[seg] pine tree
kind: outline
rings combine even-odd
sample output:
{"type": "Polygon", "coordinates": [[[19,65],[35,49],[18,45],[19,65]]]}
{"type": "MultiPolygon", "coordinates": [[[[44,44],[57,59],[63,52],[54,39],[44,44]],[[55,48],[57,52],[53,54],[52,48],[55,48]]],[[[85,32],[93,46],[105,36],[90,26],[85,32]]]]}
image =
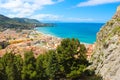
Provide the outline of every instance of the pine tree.
{"type": "Polygon", "coordinates": [[[37,80],[44,80],[48,79],[48,77],[45,71],[46,67],[46,61],[47,57],[46,59],[46,54],[41,54],[41,56],[40,54],[38,58],[37,56],[36,66],[37,76],[37,80]]]}
{"type": "Polygon", "coordinates": [[[33,52],[31,50],[30,52],[26,52],[24,56],[23,66],[22,71],[22,79],[25,80],[36,80],[36,75],[37,75],[35,67],[36,67],[35,62],[36,64],[36,61],[33,55],[33,52]]]}
{"type": "Polygon", "coordinates": [[[86,54],[85,56],[86,50],[86,49],[84,45],[80,44],[79,40],[75,39],[63,39],[63,42],[62,40],[61,45],[59,45],[57,49],[58,59],[60,66],[60,70],[61,74],[65,74],[62,76],[69,78],[73,78],[80,77],[84,71],[87,66],[86,64],[88,64],[88,61],[86,59],[86,54]]]}
{"type": "Polygon", "coordinates": [[[59,69],[59,65],[58,62],[55,51],[51,50],[47,52],[46,55],[47,56],[46,61],[46,74],[50,77],[48,78],[53,79],[57,78],[57,73],[59,69]]]}
{"type": "MultiPolygon", "coordinates": [[[[17,78],[16,74],[17,75],[16,71],[17,73],[17,71],[15,63],[15,60],[14,60],[16,56],[14,54],[10,53],[6,53],[2,58],[3,60],[3,64],[6,76],[5,76],[7,80],[16,80],[17,78]]],[[[18,78],[18,80],[19,80],[19,79],[18,78]]]]}

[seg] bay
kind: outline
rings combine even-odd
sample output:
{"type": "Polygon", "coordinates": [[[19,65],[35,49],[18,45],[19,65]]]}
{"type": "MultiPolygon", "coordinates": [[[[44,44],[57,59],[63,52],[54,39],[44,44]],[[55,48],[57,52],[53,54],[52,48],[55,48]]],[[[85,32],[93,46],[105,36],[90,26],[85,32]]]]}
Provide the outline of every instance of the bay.
{"type": "Polygon", "coordinates": [[[45,34],[47,34],[62,38],[76,38],[80,40],[80,42],[82,42],[92,44],[96,41],[96,35],[98,31],[99,31],[103,24],[104,26],[104,23],[55,23],[55,26],[53,27],[45,26],[47,27],[39,27],[35,28],[36,30],[45,34]]]}

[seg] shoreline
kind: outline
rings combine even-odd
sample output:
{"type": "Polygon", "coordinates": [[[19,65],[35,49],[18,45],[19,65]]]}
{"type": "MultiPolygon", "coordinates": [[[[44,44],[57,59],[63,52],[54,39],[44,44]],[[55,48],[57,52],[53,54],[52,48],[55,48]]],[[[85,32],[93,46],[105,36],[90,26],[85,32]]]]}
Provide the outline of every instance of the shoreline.
{"type": "MultiPolygon", "coordinates": [[[[19,55],[23,56],[24,52],[30,51],[32,50],[34,54],[34,56],[39,56],[37,55],[42,54],[49,50],[53,50],[57,48],[59,44],[60,46],[62,39],[63,39],[65,38],[61,38],[50,34],[46,34],[42,32],[35,30],[23,30],[20,32],[15,31],[15,30],[8,29],[0,33],[0,38],[1,36],[0,42],[9,42],[9,45],[4,48],[0,50],[0,57],[4,55],[7,52],[11,52],[12,50],[14,54],[21,54],[19,55]]],[[[83,42],[79,42],[82,44],[84,44],[87,50],[87,55],[90,56],[94,48],[94,45],[96,44],[91,44],[83,42]]]]}
{"type": "MultiPolygon", "coordinates": [[[[34,31],[38,33],[43,35],[48,36],[54,37],[60,39],[66,39],[64,38],[63,38],[53,35],[42,32],[35,29],[34,31]]],[[[85,45],[93,45],[95,43],[91,44],[93,43],[80,42],[81,43],[85,45]]]]}
{"type": "MultiPolygon", "coordinates": [[[[94,49],[96,44],[95,43],[93,44],[82,42],[79,43],[84,44],[84,46],[85,46],[87,51],[86,54],[88,61],[90,59],[92,54],[93,50],[94,49]]],[[[36,30],[34,30],[36,33],[41,34],[45,36],[47,36],[59,39],[61,40],[65,38],[61,38],[53,35],[47,34],[44,33],[36,30]]]]}
{"type": "Polygon", "coordinates": [[[34,29],[35,32],[43,35],[48,36],[54,37],[59,39],[63,39],[65,38],[61,38],[54,35],[48,34],[35,30],[34,29]]]}

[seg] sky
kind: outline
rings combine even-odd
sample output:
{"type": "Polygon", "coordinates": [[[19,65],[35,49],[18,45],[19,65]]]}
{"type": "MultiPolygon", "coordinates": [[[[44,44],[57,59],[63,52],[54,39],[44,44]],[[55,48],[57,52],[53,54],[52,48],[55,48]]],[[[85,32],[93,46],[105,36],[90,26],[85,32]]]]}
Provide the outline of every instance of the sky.
{"type": "Polygon", "coordinates": [[[120,4],[120,0],[0,0],[0,14],[2,14],[4,15],[12,18],[15,17],[36,19],[42,22],[91,22],[104,23],[111,19],[114,14],[115,14],[116,10],[116,9],[120,4]]]}

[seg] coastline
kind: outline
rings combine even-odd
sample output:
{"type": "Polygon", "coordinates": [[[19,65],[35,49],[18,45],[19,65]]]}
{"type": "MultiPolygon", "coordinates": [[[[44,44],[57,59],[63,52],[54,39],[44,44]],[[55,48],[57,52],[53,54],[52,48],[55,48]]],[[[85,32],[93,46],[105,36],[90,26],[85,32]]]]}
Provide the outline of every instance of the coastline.
{"type": "Polygon", "coordinates": [[[46,34],[42,32],[36,30],[32,30],[39,34],[43,34],[42,35],[54,37],[59,39],[63,39],[65,38],[61,38],[54,35],[48,34],[46,34]]]}
{"type": "MultiPolygon", "coordinates": [[[[54,35],[43,33],[45,32],[39,32],[41,31],[34,30],[35,32],[43,35],[48,36],[54,37],[62,40],[62,39],[66,39],[64,38],[62,38],[54,35]]],[[[93,45],[94,43],[93,44],[91,43],[79,42],[85,45],[86,46],[93,45]]]]}
{"type": "Polygon", "coordinates": [[[78,40],[82,43],[90,44],[94,44],[96,40],[96,34],[99,30],[101,28],[102,24],[98,23],[56,23],[56,26],[54,27],[39,27],[33,28],[36,30],[48,35],[49,34],[56,37],[65,38],[75,38],[80,39],[78,40]],[[93,30],[92,27],[95,27],[93,30]]]}
{"type": "MultiPolygon", "coordinates": [[[[9,42],[9,45],[5,47],[7,48],[5,48],[0,50],[0,56],[2,56],[7,52],[11,52],[11,51],[15,54],[21,54],[19,55],[23,56],[24,52],[31,51],[31,49],[34,53],[34,56],[39,56],[37,55],[42,54],[49,50],[53,50],[57,48],[58,44],[59,46],[63,38],[57,37],[53,35],[47,34],[44,33],[36,30],[22,30],[21,32],[17,32],[17,31],[10,29],[8,29],[2,32],[0,32],[0,38],[1,36],[0,42],[9,42]]],[[[88,55],[90,55],[93,49],[93,45],[95,44],[90,44],[82,42],[81,43],[85,45],[86,49],[87,49],[88,55]]]]}
{"type": "MultiPolygon", "coordinates": [[[[87,51],[86,54],[88,61],[90,59],[92,54],[95,47],[96,43],[92,44],[83,42],[79,42],[85,45],[87,51]]],[[[65,38],[61,38],[53,35],[47,34],[44,33],[36,30],[34,30],[36,33],[41,34],[45,36],[47,36],[57,38],[61,40],[65,38]]]]}

